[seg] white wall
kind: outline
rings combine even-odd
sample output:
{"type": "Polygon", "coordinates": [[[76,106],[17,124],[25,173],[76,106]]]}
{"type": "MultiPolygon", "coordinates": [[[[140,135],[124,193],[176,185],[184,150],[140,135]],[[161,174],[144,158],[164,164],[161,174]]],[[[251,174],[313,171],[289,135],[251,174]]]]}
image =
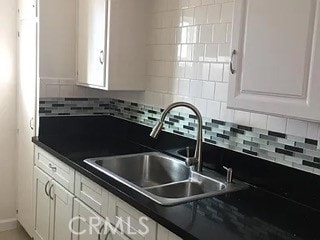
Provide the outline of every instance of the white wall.
{"type": "Polygon", "coordinates": [[[16,1],[10,0],[0,0],[0,124],[1,128],[0,139],[0,216],[0,231],[4,224],[4,220],[12,219],[16,218],[16,146],[16,74],[16,37],[17,33],[16,22],[16,1]]]}
{"type": "Polygon", "coordinates": [[[234,0],[151,0],[152,5],[148,43],[149,58],[148,65],[148,87],[146,93],[107,93],[75,86],[75,80],[67,81],[60,79],[41,79],[41,97],[113,97],[164,107],[173,101],[188,101],[198,106],[203,115],[208,117],[250,126],[282,132],[294,135],[316,139],[320,139],[319,124],[246,112],[226,109],[228,83],[231,30],[234,0]]]}

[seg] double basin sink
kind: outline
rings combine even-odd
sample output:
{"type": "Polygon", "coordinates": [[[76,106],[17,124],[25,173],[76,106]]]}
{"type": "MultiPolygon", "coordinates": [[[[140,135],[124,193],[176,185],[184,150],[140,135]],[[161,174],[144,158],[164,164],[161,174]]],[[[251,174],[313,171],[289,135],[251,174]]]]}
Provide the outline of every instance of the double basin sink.
{"type": "Polygon", "coordinates": [[[159,204],[169,206],[214,196],[229,192],[237,191],[246,187],[246,185],[240,182],[226,183],[225,178],[218,174],[212,172],[202,173],[195,172],[182,161],[158,152],[144,153],[109,157],[95,158],[84,160],[87,164],[140,193],[144,195],[159,204]]]}

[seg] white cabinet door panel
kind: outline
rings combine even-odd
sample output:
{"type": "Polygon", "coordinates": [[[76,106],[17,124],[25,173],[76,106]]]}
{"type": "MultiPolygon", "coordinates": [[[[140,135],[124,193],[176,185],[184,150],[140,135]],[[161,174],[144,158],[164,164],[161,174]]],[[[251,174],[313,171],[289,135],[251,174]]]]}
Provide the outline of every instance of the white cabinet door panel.
{"type": "Polygon", "coordinates": [[[34,173],[34,198],[35,220],[35,225],[34,236],[35,240],[49,240],[50,232],[50,220],[49,222],[50,216],[50,197],[48,196],[48,192],[50,187],[51,179],[48,175],[36,167],[35,166],[34,173]]]}
{"type": "Polygon", "coordinates": [[[78,44],[78,79],[79,83],[89,86],[91,85],[97,87],[105,87],[105,49],[106,7],[107,7],[106,0],[77,0],[78,14],[78,44]]]}
{"type": "Polygon", "coordinates": [[[51,219],[50,223],[52,231],[51,230],[51,235],[50,240],[71,240],[72,235],[69,227],[69,223],[73,216],[73,202],[74,196],[56,182],[52,180],[53,184],[53,188],[51,192],[52,199],[50,208],[51,215],[51,219]]]}
{"type": "Polygon", "coordinates": [[[235,74],[231,74],[229,88],[228,107],[237,109],[254,111],[305,119],[320,121],[320,112],[318,111],[320,96],[315,89],[319,89],[319,70],[315,68],[320,58],[319,13],[319,0],[236,0],[235,5],[232,46],[236,53],[232,61],[235,74]]]}

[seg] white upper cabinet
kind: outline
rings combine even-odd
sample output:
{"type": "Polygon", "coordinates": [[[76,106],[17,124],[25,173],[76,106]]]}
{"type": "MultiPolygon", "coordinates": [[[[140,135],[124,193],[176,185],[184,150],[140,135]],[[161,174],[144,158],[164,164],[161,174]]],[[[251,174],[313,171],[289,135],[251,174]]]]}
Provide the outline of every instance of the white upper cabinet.
{"type": "Polygon", "coordinates": [[[232,40],[231,74],[229,86],[228,107],[236,109],[280,115],[316,121],[320,121],[320,93],[320,28],[319,24],[320,0],[235,0],[233,35],[232,40]]]}
{"type": "Polygon", "coordinates": [[[76,48],[76,0],[39,0],[39,29],[38,50],[39,60],[38,58],[39,66],[39,76],[41,80],[63,81],[67,80],[74,81],[76,73],[76,66],[75,62],[76,48]]]}
{"type": "Polygon", "coordinates": [[[77,0],[77,63],[78,85],[107,90],[127,90],[140,91],[145,89],[146,61],[146,24],[147,4],[146,0],[77,0]]]}

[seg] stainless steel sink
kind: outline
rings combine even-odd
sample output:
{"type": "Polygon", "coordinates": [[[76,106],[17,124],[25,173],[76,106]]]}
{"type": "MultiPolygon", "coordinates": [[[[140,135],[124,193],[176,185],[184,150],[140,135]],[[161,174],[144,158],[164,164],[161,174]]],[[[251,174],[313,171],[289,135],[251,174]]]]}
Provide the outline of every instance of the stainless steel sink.
{"type": "Polygon", "coordinates": [[[236,191],[247,187],[243,183],[236,181],[232,183],[226,183],[224,177],[216,173],[210,172],[205,172],[200,174],[191,170],[191,168],[186,166],[185,163],[179,160],[157,152],[145,153],[110,157],[89,159],[85,160],[86,163],[98,170],[142,194],[156,202],[162,205],[175,205],[181,203],[218,195],[223,193],[236,191]]]}

